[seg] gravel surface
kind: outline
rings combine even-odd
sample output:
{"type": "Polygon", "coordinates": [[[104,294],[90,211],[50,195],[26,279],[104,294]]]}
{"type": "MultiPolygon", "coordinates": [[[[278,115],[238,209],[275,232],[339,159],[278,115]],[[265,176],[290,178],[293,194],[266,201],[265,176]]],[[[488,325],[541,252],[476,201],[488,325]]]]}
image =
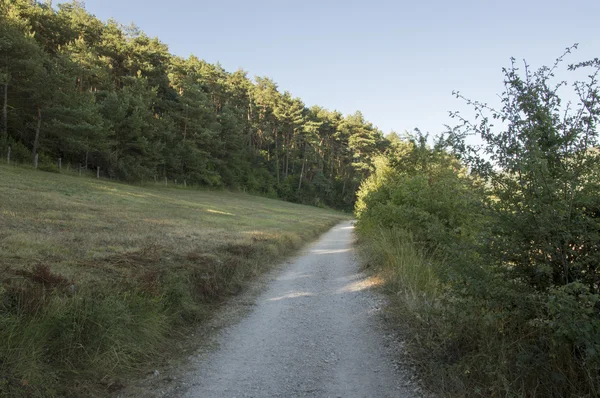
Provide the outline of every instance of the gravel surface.
{"type": "Polygon", "coordinates": [[[176,386],[165,394],[174,397],[417,397],[420,391],[407,370],[395,362],[398,358],[398,347],[382,325],[380,316],[381,298],[369,290],[377,282],[361,274],[353,250],[353,228],[351,222],[345,222],[332,229],[284,267],[279,270],[267,287],[256,299],[255,304],[242,320],[223,329],[216,338],[217,348],[191,357],[183,375],[178,375],[176,386]]]}

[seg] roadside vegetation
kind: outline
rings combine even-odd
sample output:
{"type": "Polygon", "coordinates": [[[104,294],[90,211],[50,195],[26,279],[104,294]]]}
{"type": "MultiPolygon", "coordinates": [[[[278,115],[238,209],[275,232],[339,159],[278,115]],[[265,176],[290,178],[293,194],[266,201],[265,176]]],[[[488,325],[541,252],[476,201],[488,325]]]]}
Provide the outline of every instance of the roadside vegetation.
{"type": "Polygon", "coordinates": [[[19,167],[0,165],[0,379],[0,396],[81,396],[102,395],[118,390],[127,377],[148,370],[146,365],[172,350],[168,342],[189,327],[206,318],[224,298],[240,291],[246,281],[346,217],[342,213],[237,193],[155,186],[141,187],[88,178],[61,175],[19,167]]]}
{"type": "Polygon", "coordinates": [[[356,209],[365,265],[382,276],[391,299],[390,314],[398,318],[398,328],[403,328],[413,357],[420,366],[427,387],[444,396],[597,397],[600,393],[600,172],[598,145],[600,108],[597,78],[600,68],[598,59],[567,67],[574,76],[588,76],[586,80],[570,84],[555,80],[555,74],[565,74],[564,61],[571,49],[552,66],[533,71],[526,63],[522,69],[514,62],[505,71],[505,88],[499,109],[456,95],[475,107],[475,121],[454,113],[460,123],[431,148],[421,134],[394,143],[386,155],[376,161],[376,172],[362,184],[356,209]],[[469,145],[470,134],[479,137],[478,146],[469,145]]]}

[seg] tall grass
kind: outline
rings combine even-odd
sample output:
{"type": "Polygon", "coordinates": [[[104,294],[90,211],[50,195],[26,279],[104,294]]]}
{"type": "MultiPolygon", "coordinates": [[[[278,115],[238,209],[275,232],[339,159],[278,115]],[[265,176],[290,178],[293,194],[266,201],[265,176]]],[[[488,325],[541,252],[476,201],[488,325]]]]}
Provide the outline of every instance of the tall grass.
{"type": "Polygon", "coordinates": [[[2,355],[3,382],[0,392],[10,396],[50,396],[66,394],[65,386],[60,384],[67,378],[80,385],[90,378],[96,379],[108,389],[116,373],[131,371],[142,359],[151,357],[168,329],[168,315],[163,309],[159,298],[152,298],[138,292],[99,292],[93,293],[84,291],[68,296],[49,292],[44,304],[30,309],[18,308],[11,313],[4,312],[0,320],[0,351],[2,355]]]}
{"type": "Polygon", "coordinates": [[[109,392],[119,388],[125,377],[143,369],[148,361],[155,360],[175,330],[205,319],[222,299],[241,290],[246,281],[266,270],[272,262],[287,255],[303,244],[304,240],[285,235],[276,241],[270,240],[246,246],[231,245],[220,255],[192,258],[193,264],[179,269],[154,272],[134,282],[111,285],[104,283],[96,286],[84,285],[76,289],[63,277],[53,273],[46,267],[37,267],[6,284],[0,291],[0,378],[0,395],[13,396],[78,396],[109,392]]]}
{"type": "Polygon", "coordinates": [[[425,251],[415,244],[412,234],[400,228],[389,229],[377,229],[362,246],[365,255],[373,269],[385,276],[386,288],[389,292],[401,297],[407,306],[416,308],[424,303],[432,303],[437,302],[440,292],[440,283],[434,268],[435,261],[432,256],[427,255],[425,251]]]}
{"type": "Polygon", "coordinates": [[[569,295],[560,295],[566,301],[555,305],[563,311],[571,307],[571,318],[549,321],[547,297],[530,291],[517,283],[511,283],[492,273],[476,279],[459,281],[448,278],[448,268],[453,265],[434,253],[424,250],[411,234],[401,228],[377,228],[366,231],[360,228],[360,250],[365,266],[383,280],[382,288],[389,298],[388,314],[406,340],[409,353],[418,366],[426,388],[440,396],[454,397],[596,397],[600,392],[598,388],[600,377],[597,364],[586,360],[583,353],[554,331],[555,322],[564,322],[565,335],[583,325],[579,333],[589,346],[600,338],[589,334],[589,320],[595,310],[592,302],[585,304],[583,295],[577,302],[569,302],[569,295]],[[587,309],[586,315],[581,315],[582,307],[587,309]]]}
{"type": "Polygon", "coordinates": [[[365,267],[383,280],[382,289],[389,298],[387,314],[402,332],[403,338],[407,339],[409,352],[425,377],[427,388],[438,393],[448,389],[443,385],[447,383],[448,373],[435,358],[440,349],[439,335],[445,329],[442,313],[443,286],[438,276],[436,268],[442,265],[424,250],[419,248],[410,232],[400,228],[387,229],[379,228],[360,235],[359,251],[365,267]]]}

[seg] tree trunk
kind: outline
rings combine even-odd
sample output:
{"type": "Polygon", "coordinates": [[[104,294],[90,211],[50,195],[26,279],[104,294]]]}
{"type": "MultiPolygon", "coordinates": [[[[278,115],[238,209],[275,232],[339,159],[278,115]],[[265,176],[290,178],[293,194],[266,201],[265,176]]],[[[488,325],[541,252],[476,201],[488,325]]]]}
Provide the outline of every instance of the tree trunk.
{"type": "MultiPolygon", "coordinates": [[[[286,158],[285,153],[281,161],[281,174],[283,179],[285,179],[287,177],[286,172],[286,158]]],[[[284,147],[282,142],[282,151],[284,147]]],[[[284,138],[284,142],[285,144],[285,140],[284,138]]]]}
{"type": "Polygon", "coordinates": [[[331,154],[329,157],[330,170],[329,177],[332,178],[333,178],[334,162],[334,158],[333,160],[331,154]]]}
{"type": "Polygon", "coordinates": [[[36,157],[39,145],[39,140],[40,132],[41,128],[42,118],[41,108],[38,107],[38,110],[37,123],[34,142],[33,147],[33,154],[34,162],[36,157]]]}
{"type": "Polygon", "coordinates": [[[286,144],[286,152],[285,171],[285,176],[287,179],[287,177],[289,173],[289,163],[290,151],[291,139],[288,137],[286,144]]]}
{"type": "MultiPolygon", "coordinates": [[[[189,106],[190,105],[186,104],[186,114],[184,123],[183,140],[184,142],[186,139],[187,135],[188,117],[188,110],[189,106]]],[[[181,94],[183,94],[182,92],[181,94]]]]}
{"type": "Polygon", "coordinates": [[[251,105],[250,103],[248,104],[247,121],[248,142],[249,148],[253,149],[252,150],[252,152],[254,152],[252,135],[253,137],[252,124],[251,122],[252,118],[251,105]]]}
{"type": "Polygon", "coordinates": [[[275,150],[276,168],[276,172],[277,184],[281,183],[280,182],[280,175],[279,164],[278,137],[277,128],[276,126],[273,130],[275,141],[275,150]]]}
{"type": "Polygon", "coordinates": [[[305,142],[304,152],[304,156],[302,164],[302,168],[301,170],[299,182],[298,191],[300,191],[305,168],[306,160],[306,144],[305,142]]]}
{"type": "Polygon", "coordinates": [[[2,110],[3,118],[3,123],[2,127],[3,127],[2,131],[3,139],[5,144],[8,145],[8,140],[7,119],[7,112],[8,90],[8,84],[9,83],[5,82],[3,88],[3,112],[2,110]]]}

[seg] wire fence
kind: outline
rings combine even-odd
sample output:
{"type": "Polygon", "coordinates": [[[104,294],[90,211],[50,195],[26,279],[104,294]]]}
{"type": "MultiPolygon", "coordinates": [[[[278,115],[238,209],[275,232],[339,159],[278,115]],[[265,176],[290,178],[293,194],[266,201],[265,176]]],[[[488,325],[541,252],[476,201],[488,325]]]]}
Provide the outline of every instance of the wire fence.
{"type": "MultiPolygon", "coordinates": [[[[11,149],[9,146],[5,151],[5,156],[2,156],[0,162],[10,166],[15,167],[41,171],[58,173],[71,176],[95,179],[101,179],[119,182],[124,182],[110,175],[103,169],[99,166],[92,167],[81,164],[72,165],[72,163],[64,162],[62,158],[56,158],[54,163],[40,163],[37,153],[30,161],[25,161],[11,157],[11,149]]],[[[153,178],[136,182],[135,185],[150,185],[171,187],[178,188],[191,188],[195,185],[188,183],[186,179],[172,179],[165,176],[155,175],[153,178]]]]}

